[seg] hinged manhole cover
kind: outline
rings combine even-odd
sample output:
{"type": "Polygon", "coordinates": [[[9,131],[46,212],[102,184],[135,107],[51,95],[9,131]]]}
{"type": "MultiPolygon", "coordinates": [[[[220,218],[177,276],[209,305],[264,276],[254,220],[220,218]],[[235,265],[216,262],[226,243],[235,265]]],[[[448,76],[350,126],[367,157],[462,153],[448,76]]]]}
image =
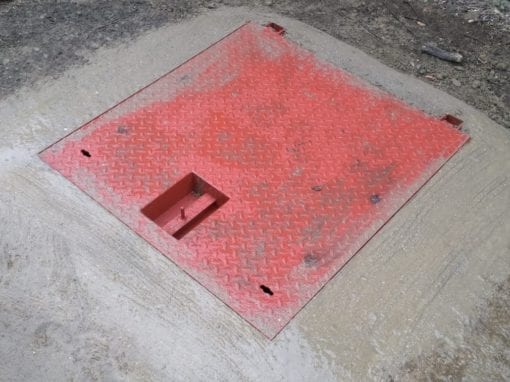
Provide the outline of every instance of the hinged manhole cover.
{"type": "Polygon", "coordinates": [[[290,42],[279,31],[249,23],[155,82],[47,149],[41,155],[44,160],[119,218],[266,335],[272,338],[366,242],[469,138],[445,121],[433,118],[317,59],[310,53],[290,42]]]}

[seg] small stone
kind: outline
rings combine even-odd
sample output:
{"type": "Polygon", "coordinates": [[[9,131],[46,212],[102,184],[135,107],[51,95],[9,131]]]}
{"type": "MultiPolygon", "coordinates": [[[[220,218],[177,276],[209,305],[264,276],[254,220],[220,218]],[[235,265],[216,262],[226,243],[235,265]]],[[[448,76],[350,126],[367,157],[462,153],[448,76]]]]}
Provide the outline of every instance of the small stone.
{"type": "Polygon", "coordinates": [[[437,73],[436,76],[437,79],[442,80],[446,78],[446,75],[443,73],[437,73]]]}
{"type": "Polygon", "coordinates": [[[263,3],[267,6],[271,6],[273,5],[273,1],[271,0],[267,0],[263,3]]]}
{"type": "Polygon", "coordinates": [[[456,65],[458,66],[454,66],[455,69],[459,71],[463,71],[465,70],[463,66],[462,66],[456,65]]]}
{"type": "Polygon", "coordinates": [[[496,69],[502,71],[506,71],[508,69],[508,65],[507,64],[503,62],[499,62],[496,66],[496,69]]]}
{"type": "Polygon", "coordinates": [[[451,80],[452,84],[457,87],[460,87],[461,86],[461,82],[454,78],[454,79],[451,80]]]}
{"type": "Polygon", "coordinates": [[[475,89],[479,88],[481,86],[481,82],[477,80],[474,80],[472,83],[472,87],[475,89]]]}
{"type": "Polygon", "coordinates": [[[312,190],[317,192],[321,191],[323,187],[321,186],[323,185],[316,185],[311,187],[312,190]]]}
{"type": "Polygon", "coordinates": [[[427,71],[425,67],[421,67],[418,69],[418,73],[421,75],[425,74],[427,71]]]}
{"type": "Polygon", "coordinates": [[[207,4],[207,8],[212,9],[213,9],[217,8],[217,4],[214,2],[210,2],[207,4]]]}
{"type": "Polygon", "coordinates": [[[488,61],[487,56],[485,54],[481,54],[478,59],[482,64],[486,64],[488,61]]]}
{"type": "Polygon", "coordinates": [[[473,23],[479,21],[480,15],[480,11],[476,10],[470,10],[464,15],[464,19],[469,23],[473,23]]]}
{"type": "Polygon", "coordinates": [[[6,58],[2,60],[2,64],[5,65],[7,65],[10,61],[10,60],[6,58]]]}

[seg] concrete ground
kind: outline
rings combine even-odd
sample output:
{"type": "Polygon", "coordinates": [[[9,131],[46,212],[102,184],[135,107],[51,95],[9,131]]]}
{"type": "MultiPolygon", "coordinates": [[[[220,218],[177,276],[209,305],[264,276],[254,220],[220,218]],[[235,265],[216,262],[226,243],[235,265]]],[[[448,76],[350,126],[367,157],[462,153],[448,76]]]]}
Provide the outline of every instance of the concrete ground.
{"type": "Polygon", "coordinates": [[[241,8],[222,8],[177,24],[159,26],[122,45],[99,49],[86,57],[87,65],[69,68],[57,79],[22,89],[0,100],[1,140],[0,147],[0,380],[234,380],[259,381],[414,380],[505,380],[510,378],[509,316],[510,252],[510,137],[506,131],[477,110],[419,80],[394,71],[356,49],[298,21],[273,14],[241,8]],[[349,262],[273,341],[268,340],[158,252],[38,158],[37,153],[78,126],[213,43],[248,19],[264,22],[270,20],[286,26],[289,38],[338,66],[432,114],[454,114],[463,119],[472,140],[349,262]]]}

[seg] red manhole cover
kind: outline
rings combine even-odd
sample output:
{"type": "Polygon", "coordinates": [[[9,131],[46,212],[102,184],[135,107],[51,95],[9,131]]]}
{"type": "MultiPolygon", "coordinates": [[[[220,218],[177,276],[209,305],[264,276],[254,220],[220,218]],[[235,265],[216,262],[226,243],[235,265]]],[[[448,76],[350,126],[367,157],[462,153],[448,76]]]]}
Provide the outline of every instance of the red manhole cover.
{"type": "Polygon", "coordinates": [[[435,119],[378,90],[368,87],[350,75],[316,59],[313,55],[290,42],[273,29],[249,23],[171,72],[44,151],[41,155],[44,160],[110,211],[266,335],[272,338],[366,242],[440,167],[469,138],[445,121],[435,119]]]}

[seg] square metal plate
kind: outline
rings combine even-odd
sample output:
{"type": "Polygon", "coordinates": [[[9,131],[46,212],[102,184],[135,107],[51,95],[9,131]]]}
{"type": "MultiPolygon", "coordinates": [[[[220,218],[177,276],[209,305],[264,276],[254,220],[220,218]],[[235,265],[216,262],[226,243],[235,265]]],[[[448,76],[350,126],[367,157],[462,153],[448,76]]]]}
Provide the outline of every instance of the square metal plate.
{"type": "Polygon", "coordinates": [[[435,119],[379,90],[374,89],[285,39],[281,30],[249,23],[42,152],[41,158],[106,208],[267,336],[273,338],[319,290],[469,138],[446,121],[435,119]]]}

